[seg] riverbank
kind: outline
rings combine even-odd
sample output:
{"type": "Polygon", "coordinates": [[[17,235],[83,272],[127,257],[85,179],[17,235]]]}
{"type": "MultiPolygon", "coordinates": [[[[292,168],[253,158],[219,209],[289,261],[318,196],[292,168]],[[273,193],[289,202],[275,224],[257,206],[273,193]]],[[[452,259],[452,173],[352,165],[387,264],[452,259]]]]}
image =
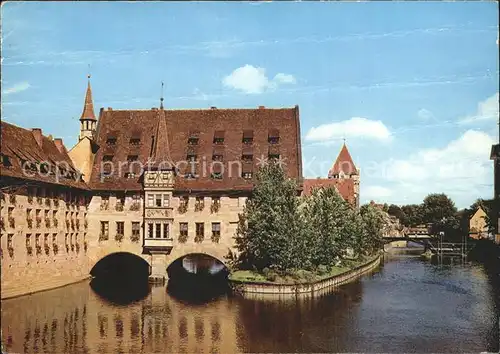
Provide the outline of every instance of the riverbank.
{"type": "Polygon", "coordinates": [[[250,271],[237,271],[230,274],[228,280],[234,292],[242,294],[272,294],[276,295],[285,294],[313,294],[318,291],[330,287],[334,287],[349,282],[374,269],[380,264],[380,254],[359,262],[351,261],[348,267],[335,267],[325,274],[308,274],[306,279],[298,277],[284,276],[286,277],[277,277],[272,281],[267,277],[262,274],[250,271]]]}

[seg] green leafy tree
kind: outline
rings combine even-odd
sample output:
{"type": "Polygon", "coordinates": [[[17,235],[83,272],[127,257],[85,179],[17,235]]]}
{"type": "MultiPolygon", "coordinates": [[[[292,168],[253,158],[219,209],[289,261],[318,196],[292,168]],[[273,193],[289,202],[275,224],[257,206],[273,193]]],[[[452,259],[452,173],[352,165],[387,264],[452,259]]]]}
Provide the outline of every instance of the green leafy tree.
{"type": "Polygon", "coordinates": [[[457,212],[454,202],[445,194],[429,194],[424,200],[422,205],[422,209],[423,221],[426,223],[437,223],[444,218],[449,218],[454,216],[457,212]]]}
{"type": "Polygon", "coordinates": [[[382,238],[383,231],[387,226],[384,220],[383,211],[382,211],[370,204],[365,204],[360,209],[360,213],[361,219],[363,223],[362,241],[361,250],[366,254],[372,254],[380,249],[382,238]]]}
{"type": "Polygon", "coordinates": [[[237,233],[236,247],[239,251],[241,267],[254,267],[261,272],[265,267],[279,270],[298,269],[307,269],[311,267],[310,255],[307,251],[308,247],[308,239],[305,235],[304,221],[299,209],[299,203],[295,181],[287,178],[283,170],[276,163],[271,163],[259,169],[256,178],[256,184],[251,197],[247,201],[238,226],[237,233]]]}
{"type": "Polygon", "coordinates": [[[401,207],[403,218],[404,219],[400,220],[404,226],[409,227],[413,227],[418,225],[422,223],[423,221],[423,217],[422,206],[420,205],[415,204],[411,204],[409,205],[405,205],[401,207]]]}
{"type": "Polygon", "coordinates": [[[313,190],[312,195],[305,200],[303,211],[307,227],[307,236],[312,247],[311,259],[313,266],[333,266],[337,260],[344,258],[346,254],[347,248],[352,247],[355,241],[355,236],[351,223],[356,221],[351,217],[354,213],[350,205],[346,202],[343,199],[333,187],[328,188],[320,188],[313,190]]]}

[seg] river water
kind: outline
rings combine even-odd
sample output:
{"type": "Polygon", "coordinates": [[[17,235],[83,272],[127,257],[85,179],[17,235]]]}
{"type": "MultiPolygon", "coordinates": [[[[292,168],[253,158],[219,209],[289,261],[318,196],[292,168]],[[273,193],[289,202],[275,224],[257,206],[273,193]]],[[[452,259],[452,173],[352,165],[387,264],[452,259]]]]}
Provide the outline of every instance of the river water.
{"type": "Polygon", "coordinates": [[[146,284],[121,289],[113,294],[102,285],[83,282],[58,289],[2,301],[2,338],[8,352],[26,353],[35,352],[57,353],[80,352],[94,353],[169,352],[173,353],[296,352],[475,352],[499,350],[498,310],[495,306],[492,286],[482,267],[475,265],[437,265],[410,255],[389,256],[378,270],[358,280],[317,298],[290,299],[279,301],[268,299],[248,299],[224,294],[209,300],[203,300],[196,296],[188,301],[181,294],[174,295],[164,287],[151,287],[146,284]]]}

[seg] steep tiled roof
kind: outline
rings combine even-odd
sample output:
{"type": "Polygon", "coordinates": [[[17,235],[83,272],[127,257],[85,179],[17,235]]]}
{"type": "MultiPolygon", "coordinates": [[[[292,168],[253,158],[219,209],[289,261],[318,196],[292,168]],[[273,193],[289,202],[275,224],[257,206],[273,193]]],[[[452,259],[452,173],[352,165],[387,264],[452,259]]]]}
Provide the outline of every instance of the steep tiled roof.
{"type": "Polygon", "coordinates": [[[359,173],[348,150],[346,145],[344,144],[334,164],[330,170],[327,176],[331,177],[338,174],[342,171],[348,175],[355,175],[359,174],[359,173]]]}
{"type": "Polygon", "coordinates": [[[0,175],[3,177],[13,177],[28,180],[37,181],[87,189],[86,183],[78,179],[79,173],[74,166],[65,148],[60,139],[53,140],[47,137],[42,135],[41,130],[36,130],[32,131],[1,121],[1,148],[0,175]],[[23,171],[23,165],[28,166],[32,162],[31,167],[40,169],[43,164],[42,173],[35,172],[35,170],[23,171]],[[68,173],[68,178],[56,174],[57,166],[62,167],[58,174],[68,173]],[[55,173],[49,173],[50,170],[55,173]],[[73,177],[69,176],[73,173],[73,177]]]}
{"type": "Polygon", "coordinates": [[[97,120],[96,119],[93,104],[91,87],[89,79],[85,98],[84,107],[80,120],[85,119],[97,120]]]}
{"type": "MultiPolygon", "coordinates": [[[[269,154],[278,154],[284,159],[285,169],[289,177],[301,180],[302,176],[299,113],[297,107],[291,108],[270,109],[266,108],[246,109],[215,109],[169,110],[164,111],[170,156],[175,163],[184,162],[178,165],[179,169],[175,184],[175,190],[250,190],[253,186],[253,179],[242,179],[241,172],[256,172],[261,157],[267,158],[269,154]],[[198,165],[195,171],[200,177],[192,179],[184,178],[189,168],[186,162],[188,156],[197,157],[198,165]],[[211,168],[213,155],[222,155],[223,161],[214,165],[213,172],[217,172],[221,165],[225,168],[221,179],[213,178],[211,168]],[[253,161],[241,162],[243,152],[253,154],[253,161]],[[243,144],[243,137],[253,139],[253,143],[243,144]],[[270,144],[269,139],[279,137],[278,144],[270,144]]],[[[145,110],[109,110],[101,110],[98,122],[96,142],[100,147],[96,155],[90,181],[90,188],[100,190],[139,190],[143,188],[140,180],[141,166],[151,160],[155,146],[162,149],[167,147],[154,145],[158,127],[159,109],[145,110]],[[136,156],[139,163],[127,162],[127,156],[136,156]],[[132,179],[124,177],[131,169],[135,174],[132,179]],[[111,173],[110,177],[102,178],[101,172],[111,173]],[[104,156],[112,161],[102,164],[104,156]],[[134,144],[130,143],[135,135],[134,144]]],[[[161,154],[168,154],[166,149],[161,154]]]]}
{"type": "Polygon", "coordinates": [[[159,164],[163,162],[167,168],[173,167],[172,159],[170,153],[170,146],[165,112],[163,109],[159,109],[157,116],[157,122],[155,130],[151,159],[153,163],[150,167],[159,167],[159,164]]]}
{"type": "Polygon", "coordinates": [[[304,179],[303,186],[303,196],[310,196],[313,190],[317,188],[322,188],[335,187],[344,200],[354,205],[356,201],[355,196],[355,187],[354,180],[350,179],[332,179],[319,178],[315,179],[304,179]]]}

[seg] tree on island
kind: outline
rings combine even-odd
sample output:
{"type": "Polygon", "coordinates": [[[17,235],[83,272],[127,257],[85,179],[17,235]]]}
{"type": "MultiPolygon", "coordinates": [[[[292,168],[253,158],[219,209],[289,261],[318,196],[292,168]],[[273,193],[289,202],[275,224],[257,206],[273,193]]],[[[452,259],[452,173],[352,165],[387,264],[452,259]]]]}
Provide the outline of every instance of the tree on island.
{"type": "Polygon", "coordinates": [[[313,190],[311,196],[304,200],[303,211],[306,224],[308,242],[312,247],[311,261],[313,265],[317,267],[321,265],[330,267],[336,264],[340,260],[345,258],[347,253],[348,247],[354,249],[358,241],[356,231],[360,228],[355,226],[361,221],[356,219],[355,213],[351,206],[339,195],[335,188],[330,187],[328,188],[318,188],[313,190]]]}
{"type": "Polygon", "coordinates": [[[247,201],[246,205],[240,219],[237,231],[236,247],[239,252],[241,267],[254,267],[259,271],[271,267],[277,270],[283,270],[295,268],[304,269],[310,268],[310,261],[304,251],[310,247],[304,234],[304,225],[303,218],[299,210],[299,200],[297,196],[297,188],[294,180],[287,178],[281,167],[274,163],[269,163],[258,170],[256,177],[256,184],[251,197],[247,201]]]}
{"type": "Polygon", "coordinates": [[[361,213],[341,198],[334,187],[315,189],[308,198],[298,198],[296,185],[294,180],[287,178],[283,170],[277,164],[271,163],[260,168],[257,174],[253,192],[240,216],[237,232],[236,245],[238,256],[235,263],[236,268],[254,270],[264,274],[274,270],[281,274],[307,271],[323,273],[346,258],[373,254],[379,250],[383,224],[382,212],[374,207],[365,207],[361,213]]]}

